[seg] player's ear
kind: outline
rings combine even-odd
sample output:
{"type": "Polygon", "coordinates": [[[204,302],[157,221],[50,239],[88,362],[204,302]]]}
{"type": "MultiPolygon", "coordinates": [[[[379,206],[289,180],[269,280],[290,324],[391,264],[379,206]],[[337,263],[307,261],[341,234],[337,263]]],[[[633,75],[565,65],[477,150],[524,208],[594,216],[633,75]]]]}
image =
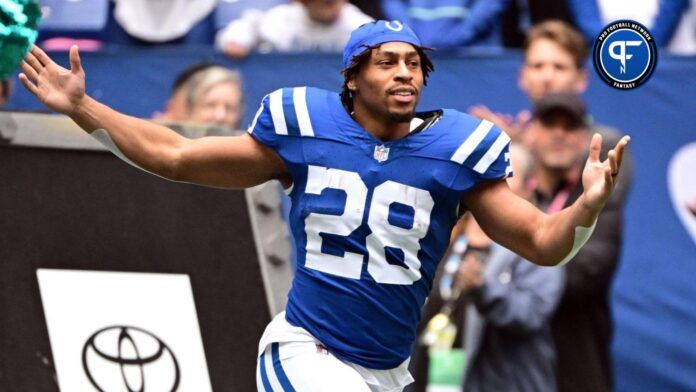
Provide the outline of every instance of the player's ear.
{"type": "Polygon", "coordinates": [[[353,79],[352,77],[351,79],[347,81],[346,85],[348,89],[352,92],[356,91],[357,89],[357,88],[354,77],[353,79]]]}

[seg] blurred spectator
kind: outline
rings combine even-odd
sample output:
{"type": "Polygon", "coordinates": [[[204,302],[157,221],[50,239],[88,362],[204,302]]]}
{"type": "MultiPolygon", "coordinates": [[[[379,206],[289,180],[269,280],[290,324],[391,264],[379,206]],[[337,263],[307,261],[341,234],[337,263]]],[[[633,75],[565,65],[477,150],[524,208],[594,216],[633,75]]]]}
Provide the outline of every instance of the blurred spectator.
{"type": "MultiPolygon", "coordinates": [[[[608,294],[619,257],[622,241],[622,214],[623,204],[629,190],[633,168],[630,151],[626,152],[621,169],[623,179],[618,182],[616,190],[600,215],[593,235],[587,243],[564,269],[566,284],[563,296],[551,324],[557,351],[558,391],[606,391],[611,389],[611,364],[609,353],[612,331],[608,294]]],[[[583,93],[587,88],[588,76],[585,67],[588,49],[581,35],[570,26],[560,21],[546,21],[532,28],[524,43],[524,63],[520,72],[519,85],[533,103],[550,93],[559,92],[583,93]]],[[[497,114],[487,108],[480,106],[471,109],[471,113],[494,122],[517,140],[521,141],[531,149],[536,158],[541,159],[548,154],[541,150],[545,139],[535,140],[540,132],[525,132],[530,114],[523,111],[515,117],[497,114]]],[[[598,132],[603,135],[602,160],[620,138],[620,132],[595,124],[590,124],[591,133],[598,132]]],[[[553,199],[558,191],[552,187],[537,187],[537,194],[541,199],[540,206],[553,199]]],[[[569,206],[583,190],[579,182],[567,200],[569,206]]]]}
{"type": "Polygon", "coordinates": [[[209,64],[200,64],[185,70],[176,80],[171,98],[167,103],[165,113],[155,116],[158,120],[170,122],[194,122],[212,124],[221,126],[236,130],[240,128],[240,123],[243,113],[243,98],[241,77],[238,72],[227,69],[223,67],[209,64]]]}
{"type": "MultiPolygon", "coordinates": [[[[594,234],[576,256],[564,268],[566,284],[560,304],[551,324],[558,360],[557,386],[559,391],[609,391],[611,387],[611,365],[609,355],[612,331],[608,297],[609,288],[619,256],[622,240],[621,228],[622,222],[623,194],[615,192],[598,218],[594,234]]],[[[583,104],[576,96],[565,93],[553,93],[540,100],[529,128],[529,146],[536,163],[533,175],[527,185],[534,190],[534,201],[540,208],[561,209],[573,203],[582,192],[581,172],[582,161],[587,155],[586,149],[589,144],[590,132],[578,131],[578,123],[582,124],[581,128],[589,127],[587,113],[583,104]],[[561,116],[563,111],[574,116],[561,116]],[[538,124],[552,124],[545,127],[538,124]]]]}
{"type": "Polygon", "coordinates": [[[585,65],[588,54],[588,48],[581,35],[567,24],[556,21],[548,21],[534,27],[529,33],[523,46],[524,54],[524,63],[520,72],[519,86],[525,92],[532,102],[536,102],[549,93],[562,91],[578,93],[584,92],[587,87],[588,77],[585,65]]]}
{"type": "Polygon", "coordinates": [[[0,108],[4,107],[7,102],[8,101],[11,94],[11,84],[9,79],[5,79],[0,81],[0,108]]]}
{"type": "MultiPolygon", "coordinates": [[[[525,93],[532,103],[536,102],[550,92],[566,91],[580,94],[587,89],[588,77],[585,65],[588,54],[588,48],[581,35],[568,24],[558,21],[548,21],[537,25],[529,31],[523,46],[524,62],[520,70],[518,84],[521,90],[525,93]]],[[[516,141],[520,141],[527,122],[530,117],[529,111],[522,111],[515,117],[494,113],[484,106],[476,106],[470,109],[470,114],[490,120],[503,129],[516,141]]]]}
{"type": "MultiPolygon", "coordinates": [[[[479,236],[475,239],[464,236],[471,214],[466,214],[457,223],[453,229],[449,248],[438,265],[433,282],[433,287],[422,310],[421,321],[418,326],[417,331],[418,338],[414,346],[409,365],[409,370],[415,381],[404,388],[404,392],[425,392],[433,387],[428,388],[429,381],[432,377],[429,371],[432,367],[430,355],[431,348],[424,337],[428,332],[428,324],[446,307],[450,308],[448,315],[451,321],[455,326],[457,331],[463,331],[467,299],[465,295],[460,295],[449,289],[456,270],[444,272],[452,257],[454,263],[461,263],[458,254],[462,251],[456,248],[468,243],[468,247],[485,248],[489,244],[487,237],[479,236]],[[442,286],[446,286],[445,291],[449,292],[448,296],[443,295],[442,286]],[[483,243],[475,241],[483,238],[483,243]]],[[[463,333],[456,333],[451,348],[463,349],[463,333]]],[[[463,369],[459,369],[463,373],[463,369]]]]}
{"type": "Polygon", "coordinates": [[[217,4],[217,0],[116,0],[114,4],[107,38],[112,42],[131,44],[142,43],[164,43],[183,39],[195,29],[195,32],[186,43],[192,43],[209,44],[212,40],[212,22],[200,24],[208,19],[217,4]],[[120,29],[135,40],[128,39],[120,29]]]}
{"type": "MultiPolygon", "coordinates": [[[[474,295],[472,283],[484,284],[483,274],[487,274],[489,263],[484,261],[490,253],[495,260],[492,265],[505,264],[519,258],[507,250],[496,245],[491,253],[491,240],[476,223],[469,213],[457,222],[452,232],[450,247],[436,270],[432,291],[424,307],[422,321],[418,328],[419,342],[414,348],[409,368],[416,382],[405,388],[406,392],[424,392],[441,386],[427,385],[432,376],[429,371],[432,367],[429,351],[430,347],[424,345],[423,331],[436,314],[446,307],[451,308],[450,317],[458,332],[453,343],[453,348],[466,348],[467,363],[472,363],[472,355],[476,356],[480,351],[480,339],[483,326],[481,316],[467,315],[467,309],[472,308],[471,300],[474,295]],[[464,276],[459,279],[463,289],[461,295],[455,294],[456,290],[443,290],[443,286],[452,282],[445,270],[451,268],[447,265],[452,263],[451,257],[462,257],[453,264],[459,263],[461,270],[460,275],[466,275],[470,278],[463,282],[464,276]],[[457,246],[463,237],[468,245],[463,256],[458,256],[457,246]],[[450,298],[442,298],[445,292],[450,292],[450,298]],[[469,326],[472,316],[474,319],[473,326],[469,326]],[[475,329],[471,334],[467,328],[475,329]],[[472,354],[469,350],[477,351],[472,354]]],[[[522,197],[528,198],[529,194],[524,186],[524,178],[528,177],[532,167],[531,157],[521,146],[513,144],[510,149],[512,155],[511,162],[515,175],[507,179],[511,189],[522,197]]],[[[561,280],[555,281],[552,277],[549,281],[551,286],[560,285],[561,280]]],[[[540,308],[530,311],[545,314],[551,312],[540,308]]],[[[502,306],[510,298],[495,298],[502,306]]],[[[557,270],[554,276],[562,277],[562,273],[557,270]]],[[[488,287],[492,289],[497,285],[494,281],[488,287]]],[[[495,391],[508,391],[504,389],[489,389],[495,391]]],[[[478,385],[477,380],[471,385],[478,385]]],[[[486,292],[485,287],[480,293],[486,292]]],[[[560,297],[560,291],[555,297],[560,297]]],[[[473,375],[475,379],[479,375],[473,375]]]]}
{"type": "Polygon", "coordinates": [[[572,14],[566,1],[548,0],[510,0],[502,16],[503,44],[507,47],[521,47],[527,34],[533,25],[549,20],[560,20],[570,24],[574,23],[573,22],[572,14]]]}
{"type": "Polygon", "coordinates": [[[658,46],[665,47],[672,53],[686,55],[696,54],[696,6],[694,0],[674,0],[668,1],[648,0],[568,0],[577,24],[588,42],[593,43],[597,36],[606,25],[616,20],[623,19],[634,20],[645,25],[650,31],[658,46]]]}
{"type": "MultiPolygon", "coordinates": [[[[589,78],[585,67],[589,50],[581,34],[568,24],[560,21],[547,21],[534,26],[529,32],[523,46],[524,61],[519,73],[518,85],[533,104],[550,92],[569,92],[581,94],[587,90],[589,78]]],[[[470,109],[470,114],[493,122],[506,131],[514,141],[525,143],[525,129],[531,115],[526,109],[514,116],[496,113],[484,106],[475,106],[470,109]]],[[[620,140],[621,132],[593,122],[590,129],[603,135],[602,153],[605,154],[620,140]]],[[[623,175],[616,192],[622,200],[628,191],[633,169],[630,151],[626,152],[622,167],[623,175]]]]}
{"type": "Polygon", "coordinates": [[[386,18],[405,22],[417,33],[423,44],[441,50],[467,46],[502,46],[500,17],[508,0],[461,0],[457,1],[447,0],[382,0],[383,13],[386,18]]]}
{"type": "MultiPolygon", "coordinates": [[[[514,253],[496,244],[491,244],[489,257],[483,259],[478,251],[468,252],[460,265],[458,284],[470,299],[467,305],[464,334],[467,359],[463,391],[467,392],[504,391],[509,392],[544,391],[555,391],[555,352],[549,322],[562,294],[564,277],[562,269],[537,266],[523,259],[514,253]]],[[[508,181],[512,190],[524,197],[528,197],[529,193],[525,186],[525,180],[529,175],[532,158],[518,145],[511,149],[514,176],[508,181]]],[[[485,236],[472,219],[467,235],[476,237],[485,236]]],[[[534,121],[534,125],[548,132],[559,124],[534,121]]],[[[544,173],[551,177],[563,176],[559,171],[544,173]]],[[[535,171],[547,171],[546,167],[534,166],[535,171]]],[[[587,129],[572,130],[587,133],[587,129]]]]}
{"type": "MultiPolygon", "coordinates": [[[[552,323],[552,328],[558,356],[558,391],[605,391],[611,388],[611,366],[609,353],[612,331],[608,292],[619,257],[622,240],[622,215],[623,203],[629,189],[633,171],[630,155],[624,157],[622,180],[598,219],[597,228],[588,242],[565,268],[566,278],[565,292],[552,323]]],[[[550,92],[567,91],[581,94],[587,87],[588,79],[585,64],[588,51],[579,34],[569,26],[560,22],[546,22],[532,28],[524,45],[525,63],[520,73],[520,86],[534,102],[550,92]]],[[[619,133],[602,126],[592,125],[591,131],[603,134],[602,159],[621,137],[619,133]]],[[[526,138],[533,152],[544,140],[534,140],[540,134],[531,132],[526,138]]],[[[537,193],[547,200],[554,197],[554,189],[547,189],[537,193]]],[[[568,204],[574,201],[582,190],[579,184],[568,200],[568,204]]],[[[534,155],[544,155],[539,150],[534,155]]]]}
{"type": "Polygon", "coordinates": [[[186,101],[189,121],[215,124],[224,126],[234,129],[239,129],[243,110],[243,97],[240,73],[216,66],[205,69],[193,75],[191,79],[186,101]]]}
{"type": "Polygon", "coordinates": [[[211,63],[204,62],[193,65],[183,70],[176,78],[172,86],[170,98],[167,101],[163,112],[154,113],[153,118],[159,120],[167,122],[182,122],[188,119],[187,97],[190,90],[191,78],[197,73],[215,65],[211,63]]]}
{"type": "MultiPolygon", "coordinates": [[[[561,301],[551,323],[558,358],[557,373],[558,390],[562,392],[569,391],[610,391],[612,383],[610,353],[612,325],[608,299],[609,289],[619,258],[622,242],[623,205],[626,192],[615,191],[612,195],[598,218],[593,235],[581,250],[564,268],[566,284],[561,301]]],[[[586,157],[590,133],[573,131],[571,125],[556,127],[551,133],[532,124],[530,128],[529,147],[537,163],[537,167],[564,173],[565,179],[560,181],[547,175],[542,171],[536,170],[530,184],[533,189],[537,205],[541,207],[558,205],[563,208],[573,203],[582,194],[581,171],[582,165],[580,161],[586,157]]],[[[554,121],[553,105],[544,111],[540,102],[535,116],[541,123],[554,121]]],[[[582,103],[578,100],[574,110],[587,116],[582,103]]],[[[559,102],[571,99],[562,95],[554,95],[559,102]]],[[[629,182],[630,177],[626,176],[623,180],[629,182]]],[[[622,172],[629,167],[621,167],[622,172]]]]}
{"type": "Polygon", "coordinates": [[[382,12],[381,1],[369,0],[350,0],[350,4],[351,3],[356,6],[364,13],[376,20],[384,19],[382,12]]]}
{"type": "MultiPolygon", "coordinates": [[[[547,21],[534,26],[530,31],[523,46],[524,62],[520,71],[519,86],[526,94],[532,103],[538,102],[544,96],[552,92],[568,92],[579,94],[585,93],[589,81],[586,66],[589,50],[578,31],[568,24],[558,21],[547,21]]],[[[489,119],[504,129],[513,137],[522,140],[526,122],[530,116],[529,112],[521,111],[512,122],[502,119],[484,107],[482,112],[472,113],[489,119]]],[[[590,125],[592,133],[598,132],[603,135],[602,159],[605,159],[608,152],[620,139],[623,134],[612,128],[593,122],[590,125]]],[[[630,150],[626,150],[622,166],[622,180],[618,184],[614,196],[622,200],[626,197],[632,177],[633,167],[630,150]]]]}
{"type": "Polygon", "coordinates": [[[352,30],[365,23],[372,21],[372,19],[346,0],[299,0],[289,4],[285,4],[274,7],[267,11],[249,10],[243,13],[241,18],[233,21],[226,27],[217,33],[215,44],[216,48],[231,57],[237,59],[245,58],[253,49],[263,52],[302,52],[307,51],[340,52],[348,39],[352,30]]]}

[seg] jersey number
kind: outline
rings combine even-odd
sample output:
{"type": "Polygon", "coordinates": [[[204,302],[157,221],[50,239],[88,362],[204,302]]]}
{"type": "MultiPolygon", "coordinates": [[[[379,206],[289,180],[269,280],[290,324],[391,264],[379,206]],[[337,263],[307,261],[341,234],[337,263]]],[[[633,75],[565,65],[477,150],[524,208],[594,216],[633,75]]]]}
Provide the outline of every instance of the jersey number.
{"type": "MultiPolygon", "coordinates": [[[[391,181],[386,181],[374,189],[367,223],[372,233],[365,238],[368,252],[368,272],[377,283],[410,285],[421,278],[420,268],[421,264],[417,257],[420,246],[420,241],[427,233],[434,201],[428,191],[391,181]],[[414,209],[413,225],[409,229],[393,225],[389,221],[389,211],[394,202],[414,209]],[[387,247],[399,249],[403,252],[405,268],[399,265],[390,264],[387,260],[387,247]]],[[[332,215],[317,213],[310,213],[305,220],[305,231],[307,238],[305,267],[347,278],[360,279],[363,261],[363,254],[346,251],[342,257],[321,252],[322,240],[320,233],[348,236],[361,225],[367,202],[368,190],[358,173],[342,170],[309,165],[306,193],[320,195],[324,189],[343,190],[346,194],[345,208],[342,215],[332,215]]]]}

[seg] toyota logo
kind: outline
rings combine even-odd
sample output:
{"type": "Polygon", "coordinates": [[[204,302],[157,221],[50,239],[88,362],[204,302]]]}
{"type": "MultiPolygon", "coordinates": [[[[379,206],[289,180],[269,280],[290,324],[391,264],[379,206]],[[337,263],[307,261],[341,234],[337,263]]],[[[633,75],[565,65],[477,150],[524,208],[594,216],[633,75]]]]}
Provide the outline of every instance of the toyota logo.
{"type": "Polygon", "coordinates": [[[170,348],[159,338],[153,334],[141,328],[130,326],[111,326],[102,329],[91,335],[84,345],[82,352],[83,367],[88,378],[93,386],[100,392],[122,391],[135,392],[177,391],[180,381],[180,370],[176,357],[170,348]]]}

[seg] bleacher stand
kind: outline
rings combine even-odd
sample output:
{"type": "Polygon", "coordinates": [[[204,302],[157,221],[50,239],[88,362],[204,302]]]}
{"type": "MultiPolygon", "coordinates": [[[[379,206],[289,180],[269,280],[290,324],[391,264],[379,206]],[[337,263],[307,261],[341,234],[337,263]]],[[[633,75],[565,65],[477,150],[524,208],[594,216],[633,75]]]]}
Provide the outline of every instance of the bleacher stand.
{"type": "Polygon", "coordinates": [[[220,0],[220,1],[214,12],[214,16],[213,17],[215,30],[218,31],[226,27],[231,21],[241,18],[243,13],[248,10],[253,10],[266,11],[278,5],[289,3],[288,0],[220,0]]]}
{"type": "Polygon", "coordinates": [[[596,0],[591,1],[579,0],[570,0],[569,4],[574,16],[576,23],[588,42],[593,42],[595,38],[607,24],[615,20],[624,19],[634,20],[645,25],[650,31],[658,46],[664,47],[671,53],[681,55],[696,55],[696,2],[692,0],[682,0],[666,1],[650,0],[635,2],[625,0],[617,1],[596,0]]]}
{"type": "MultiPolygon", "coordinates": [[[[97,51],[105,44],[137,46],[159,44],[212,45],[215,32],[218,0],[158,0],[42,0],[41,5],[43,19],[40,27],[39,44],[49,50],[66,50],[73,44],[78,44],[83,51],[97,51]]],[[[225,10],[230,3],[241,9],[252,6],[251,1],[241,1],[234,3],[222,1],[219,8],[225,10]]]]}
{"type": "MultiPolygon", "coordinates": [[[[216,33],[222,30],[235,20],[245,20],[244,15],[261,15],[274,7],[286,5],[294,1],[287,0],[42,0],[41,7],[43,18],[40,27],[39,44],[47,50],[56,51],[67,51],[73,44],[77,44],[82,51],[98,51],[105,45],[134,46],[144,46],[165,44],[172,45],[195,45],[210,46],[214,44],[216,33]]],[[[341,12],[340,23],[347,19],[351,21],[349,30],[370,20],[354,5],[346,5],[347,11],[341,12]]],[[[339,1],[321,3],[321,7],[335,7],[339,1]]],[[[326,35],[324,31],[313,31],[312,35],[319,36],[326,35]]],[[[379,3],[371,4],[371,9],[379,9],[379,3]]],[[[297,3],[311,3],[306,0],[297,3]]],[[[300,4],[294,4],[290,8],[296,7],[300,4]]],[[[284,20],[280,25],[286,25],[284,20]]]]}
{"type": "Polygon", "coordinates": [[[399,20],[408,24],[419,36],[423,44],[441,50],[470,46],[502,46],[501,29],[502,31],[501,15],[507,4],[507,0],[462,0],[458,1],[444,0],[431,1],[427,0],[382,0],[383,12],[386,18],[392,20],[399,20]]]}
{"type": "Polygon", "coordinates": [[[79,1],[61,0],[41,0],[42,19],[39,32],[39,40],[42,46],[49,50],[66,50],[74,43],[78,43],[82,51],[93,51],[101,48],[104,31],[107,25],[109,13],[109,0],[83,0],[79,1]]]}
{"type": "Polygon", "coordinates": [[[214,32],[213,19],[212,15],[218,1],[216,0],[119,0],[112,3],[112,11],[110,15],[110,22],[107,28],[107,41],[113,43],[131,45],[168,44],[211,45],[214,32]]]}
{"type": "Polygon", "coordinates": [[[372,21],[370,17],[345,0],[320,1],[316,0],[300,0],[276,6],[266,11],[250,10],[243,12],[240,18],[234,20],[216,34],[215,47],[220,51],[235,59],[243,59],[253,50],[264,52],[340,52],[348,38],[352,30],[365,23],[372,21]]]}

